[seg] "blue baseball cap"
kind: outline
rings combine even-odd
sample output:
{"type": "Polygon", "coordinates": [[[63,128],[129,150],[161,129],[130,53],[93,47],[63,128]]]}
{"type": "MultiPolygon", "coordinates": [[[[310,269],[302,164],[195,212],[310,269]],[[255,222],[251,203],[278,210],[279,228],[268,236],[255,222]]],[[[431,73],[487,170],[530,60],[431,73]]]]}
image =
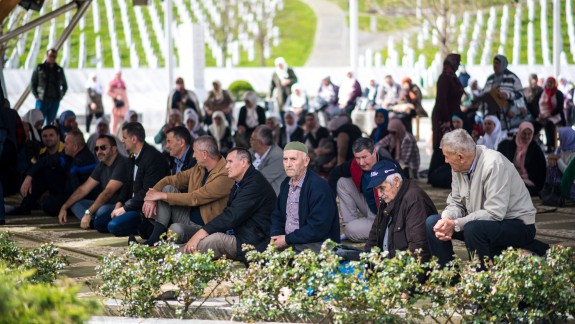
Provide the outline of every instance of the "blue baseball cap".
{"type": "Polygon", "coordinates": [[[367,189],[372,189],[378,186],[383,182],[384,182],[387,177],[392,174],[399,173],[403,179],[403,174],[396,164],[395,164],[390,161],[386,160],[382,160],[377,162],[374,166],[371,171],[371,179],[368,185],[367,189]]]}

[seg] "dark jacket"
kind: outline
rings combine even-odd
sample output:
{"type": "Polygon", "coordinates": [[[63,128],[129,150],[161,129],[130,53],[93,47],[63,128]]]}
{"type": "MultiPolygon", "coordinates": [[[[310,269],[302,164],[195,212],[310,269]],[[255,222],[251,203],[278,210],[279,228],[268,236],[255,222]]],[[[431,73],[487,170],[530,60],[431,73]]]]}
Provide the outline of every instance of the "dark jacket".
{"type": "Polygon", "coordinates": [[[265,250],[270,241],[270,228],[271,220],[270,216],[276,205],[276,197],[272,187],[263,176],[263,175],[252,166],[250,166],[239,185],[237,191],[235,184],[232,188],[226,208],[217,216],[204,226],[203,229],[210,234],[219,232],[224,233],[229,229],[233,229],[237,244],[237,258],[242,261],[245,260],[242,248],[242,244],[246,244],[253,245],[257,250],[261,252],[265,250]]]}
{"type": "MultiPolygon", "coordinates": [[[[290,142],[295,141],[304,142],[304,132],[302,128],[298,126],[294,132],[290,137],[290,142]]],[[[288,142],[287,140],[286,129],[284,125],[282,128],[281,126],[279,137],[278,146],[283,149],[288,142]]]]}
{"type": "Polygon", "coordinates": [[[143,205],[145,196],[149,188],[151,188],[164,177],[169,175],[170,171],[168,163],[165,157],[157,150],[145,142],[137,159],[133,160],[132,166],[130,169],[130,179],[134,179],[134,163],[138,165],[138,169],[135,179],[131,181],[130,185],[122,187],[128,188],[127,189],[123,196],[126,201],[123,208],[127,211],[140,211],[143,205]]]}
{"type": "MultiPolygon", "coordinates": [[[[303,182],[299,199],[299,229],[285,236],[287,245],[321,242],[330,239],[336,242],[340,241],[339,215],[334,195],[327,184],[319,175],[308,169],[303,182]]],[[[280,191],[275,208],[272,214],[271,236],[281,235],[285,235],[286,209],[289,189],[291,178],[287,177],[282,183],[280,187],[280,191]]]]}
{"type": "MultiPolygon", "coordinates": [[[[60,152],[56,154],[46,156],[30,167],[26,174],[30,176],[34,177],[40,172],[48,172],[49,176],[58,177],[64,176],[66,179],[66,184],[65,193],[70,195],[82,184],[88,179],[98,164],[98,162],[92,153],[89,151],[87,146],[83,146],[85,147],[73,158],[64,154],[64,152],[60,152]]],[[[99,193],[99,190],[93,190],[85,199],[95,199],[99,193]]]]}
{"type": "MultiPolygon", "coordinates": [[[[194,151],[192,146],[190,146],[184,158],[184,163],[180,171],[181,172],[189,169],[196,165],[197,161],[196,160],[193,156],[194,151]]],[[[171,156],[170,157],[169,159],[170,175],[175,175],[176,173],[176,168],[177,166],[175,162],[175,158],[171,156]]]]}
{"type": "Polygon", "coordinates": [[[395,257],[395,250],[404,251],[408,250],[414,253],[417,249],[421,249],[421,257],[423,262],[428,261],[431,256],[426,236],[426,229],[425,224],[427,217],[438,213],[437,210],[429,196],[416,184],[408,180],[404,180],[397,195],[393,201],[385,207],[381,206],[371,229],[368,240],[365,246],[365,251],[370,251],[372,247],[376,247],[382,248],[386,225],[388,222],[390,231],[388,238],[389,257],[395,257]]]}
{"type": "MultiPolygon", "coordinates": [[[[340,178],[352,178],[355,184],[359,191],[361,191],[361,177],[363,172],[354,157],[336,167],[329,173],[328,182],[335,195],[337,192],[337,183],[340,178]]],[[[389,161],[395,164],[398,170],[402,170],[398,163],[394,160],[387,159],[378,154],[377,161],[385,160],[389,161]]],[[[374,193],[376,196],[376,202],[377,200],[377,193],[375,188],[374,193]]]]}
{"type": "Polygon", "coordinates": [[[215,135],[216,134],[212,134],[210,129],[208,127],[207,135],[209,135],[215,138],[219,143],[219,150],[221,154],[225,157],[226,157],[228,153],[234,146],[233,136],[232,136],[230,127],[228,126],[226,129],[224,136],[220,139],[218,140],[215,135]]]}
{"type": "Polygon", "coordinates": [[[329,131],[324,127],[320,126],[315,135],[311,132],[309,132],[305,134],[302,142],[304,143],[308,141],[309,140],[311,145],[313,148],[317,148],[321,139],[328,137],[329,137],[329,131]]]}
{"type": "Polygon", "coordinates": [[[68,88],[63,68],[56,64],[54,66],[55,71],[49,71],[48,64],[45,62],[38,65],[32,74],[31,83],[31,91],[37,100],[51,100],[60,101],[66,93],[68,88]],[[56,79],[54,84],[48,85],[48,73],[55,73],[56,79]]]}
{"type": "MultiPolygon", "coordinates": [[[[255,127],[251,128],[246,125],[247,110],[248,108],[244,106],[240,109],[237,126],[244,126],[248,131],[252,131],[256,128],[255,127]]],[[[257,105],[256,110],[258,118],[258,124],[261,125],[265,124],[266,120],[265,111],[262,107],[258,106],[257,105]]]]}
{"type": "MultiPolygon", "coordinates": [[[[528,147],[525,158],[525,168],[529,178],[535,185],[535,187],[528,187],[529,192],[533,196],[538,194],[543,188],[545,182],[547,166],[545,156],[543,152],[536,142],[537,141],[532,140],[528,147]]],[[[504,155],[507,159],[513,163],[517,149],[517,145],[514,138],[513,140],[505,140],[500,143],[497,150],[504,155]]]]}

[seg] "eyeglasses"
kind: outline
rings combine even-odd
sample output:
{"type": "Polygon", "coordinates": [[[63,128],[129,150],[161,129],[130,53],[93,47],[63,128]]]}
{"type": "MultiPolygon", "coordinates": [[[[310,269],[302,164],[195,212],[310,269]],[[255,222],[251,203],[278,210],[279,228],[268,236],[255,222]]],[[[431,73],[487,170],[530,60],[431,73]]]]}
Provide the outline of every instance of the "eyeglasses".
{"type": "Polygon", "coordinates": [[[108,148],[107,147],[106,145],[102,145],[100,146],[95,146],[94,151],[97,152],[100,150],[104,151],[108,148]]]}
{"type": "Polygon", "coordinates": [[[53,54],[47,56],[50,58],[56,58],[57,56],[53,54]]]}

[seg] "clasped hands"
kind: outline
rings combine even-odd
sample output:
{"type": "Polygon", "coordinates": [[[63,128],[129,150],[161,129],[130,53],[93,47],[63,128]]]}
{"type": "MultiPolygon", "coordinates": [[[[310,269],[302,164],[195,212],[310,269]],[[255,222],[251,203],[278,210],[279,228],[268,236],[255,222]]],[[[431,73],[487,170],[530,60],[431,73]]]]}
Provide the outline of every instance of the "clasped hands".
{"type": "Polygon", "coordinates": [[[142,208],[142,211],[146,218],[152,218],[157,212],[157,200],[167,200],[167,193],[158,191],[152,188],[150,188],[146,194],[142,208]]]}
{"type": "Polygon", "coordinates": [[[436,224],[433,228],[436,238],[437,238],[442,241],[447,241],[451,240],[454,232],[455,226],[455,221],[448,218],[441,218],[436,224]]]}

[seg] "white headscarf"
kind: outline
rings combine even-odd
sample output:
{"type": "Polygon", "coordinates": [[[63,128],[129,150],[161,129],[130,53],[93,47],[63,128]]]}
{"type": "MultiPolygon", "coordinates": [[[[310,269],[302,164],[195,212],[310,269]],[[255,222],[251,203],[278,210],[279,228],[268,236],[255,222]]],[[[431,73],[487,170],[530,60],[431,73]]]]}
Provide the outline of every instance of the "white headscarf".
{"type": "Polygon", "coordinates": [[[34,126],[37,122],[45,120],[42,112],[38,109],[32,109],[27,112],[22,119],[26,123],[30,124],[30,130],[34,139],[41,142],[41,137],[38,131],[34,126]]]}
{"type": "Polygon", "coordinates": [[[216,140],[218,147],[219,150],[220,148],[220,140],[225,136],[228,125],[228,122],[223,112],[221,111],[215,111],[212,116],[212,123],[209,127],[209,130],[212,135],[216,140]],[[216,117],[220,117],[222,119],[222,123],[220,126],[216,125],[215,120],[216,117]]]}
{"type": "Polygon", "coordinates": [[[126,113],[125,117],[125,121],[128,122],[130,122],[131,118],[135,115],[138,119],[137,121],[140,122],[139,120],[139,117],[136,111],[134,110],[128,110],[126,113]]]}
{"type": "Polygon", "coordinates": [[[290,100],[290,104],[292,108],[302,108],[306,103],[306,96],[300,84],[296,83],[292,85],[291,90],[290,100]],[[299,90],[300,94],[296,95],[294,91],[299,90]]]}
{"type": "Polygon", "coordinates": [[[191,135],[194,139],[198,137],[200,135],[197,133],[200,129],[200,126],[199,119],[197,114],[193,109],[189,108],[184,111],[184,123],[187,129],[187,124],[188,120],[194,120],[195,124],[193,129],[188,129],[189,130],[191,135]]]}
{"type": "Polygon", "coordinates": [[[105,117],[101,117],[96,120],[96,132],[94,132],[98,134],[98,136],[101,135],[103,135],[98,132],[98,126],[102,124],[104,124],[108,126],[108,132],[105,134],[110,134],[109,126],[109,122],[105,117]]]}
{"type": "Polygon", "coordinates": [[[258,99],[257,95],[253,92],[251,91],[247,91],[244,96],[244,100],[250,102],[251,106],[252,107],[245,106],[246,110],[246,126],[250,128],[254,128],[258,126],[259,122],[257,112],[257,103],[258,99]]]}
{"type": "Polygon", "coordinates": [[[98,83],[97,76],[95,73],[92,73],[89,77],[85,84],[85,88],[88,89],[90,89],[95,92],[101,95],[103,93],[103,89],[101,85],[98,83]]]}
{"type": "Polygon", "coordinates": [[[485,116],[485,120],[489,120],[495,124],[495,128],[491,134],[487,134],[487,131],[482,138],[478,140],[478,144],[483,145],[490,149],[497,150],[499,143],[507,137],[501,130],[501,124],[498,118],[492,115],[485,116]]]}
{"type": "Polygon", "coordinates": [[[291,135],[297,130],[298,126],[297,119],[295,114],[293,111],[289,111],[285,113],[284,120],[285,118],[285,116],[290,115],[292,116],[294,123],[293,121],[293,125],[291,125],[287,124],[287,120],[285,125],[286,131],[286,143],[289,143],[291,140],[291,135]]]}
{"type": "Polygon", "coordinates": [[[275,64],[275,71],[279,78],[281,79],[285,79],[289,78],[288,70],[288,66],[284,58],[282,57],[277,57],[274,62],[275,64]],[[283,68],[280,68],[279,65],[281,64],[283,68]]]}

